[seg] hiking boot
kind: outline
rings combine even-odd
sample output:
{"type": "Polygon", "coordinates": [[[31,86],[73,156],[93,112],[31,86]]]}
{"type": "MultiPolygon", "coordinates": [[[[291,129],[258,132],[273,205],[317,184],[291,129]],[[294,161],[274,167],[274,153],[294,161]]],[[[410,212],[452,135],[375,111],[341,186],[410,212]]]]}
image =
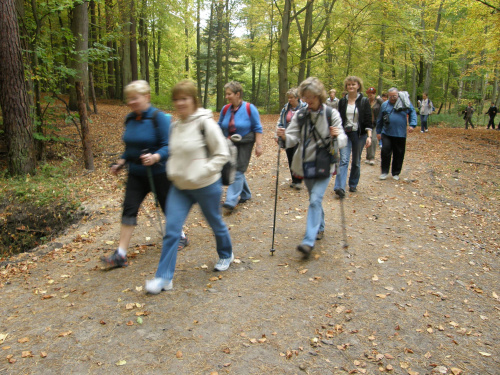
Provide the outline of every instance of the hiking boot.
{"type": "Polygon", "coordinates": [[[303,254],[304,259],[310,258],[309,257],[313,249],[313,247],[303,244],[301,244],[297,246],[297,250],[303,254]]]}
{"type": "Polygon", "coordinates": [[[379,177],[380,180],[386,180],[388,176],[388,173],[382,173],[379,177]]]}
{"type": "Polygon", "coordinates": [[[181,238],[178,245],[178,251],[179,251],[188,246],[190,242],[186,235],[185,237],[181,237],[181,238]]]}
{"type": "Polygon", "coordinates": [[[297,190],[301,190],[302,188],[302,184],[300,183],[294,183],[293,186],[294,184],[294,189],[297,190]]]}
{"type": "Polygon", "coordinates": [[[109,269],[123,267],[127,267],[128,265],[128,261],[126,256],[122,256],[118,253],[117,249],[111,256],[105,257],[106,256],[101,257],[101,262],[109,269]]]}
{"type": "Polygon", "coordinates": [[[226,259],[220,258],[214,267],[214,270],[217,271],[226,271],[229,267],[232,262],[233,262],[234,258],[234,254],[232,253],[230,258],[224,258],[226,259]]]}
{"type": "Polygon", "coordinates": [[[238,204],[242,204],[250,200],[250,198],[246,199],[240,198],[238,202],[238,204]]]}
{"type": "Polygon", "coordinates": [[[400,178],[399,175],[393,175],[393,179],[397,181],[401,179],[400,178]]]}
{"type": "Polygon", "coordinates": [[[335,194],[339,196],[339,198],[343,198],[345,197],[345,193],[344,189],[336,189],[334,190],[335,194]]]}
{"type": "Polygon", "coordinates": [[[172,280],[168,280],[161,278],[155,277],[154,279],[146,281],[145,289],[147,293],[154,294],[158,294],[162,291],[172,290],[173,286],[172,280]]]}
{"type": "Polygon", "coordinates": [[[233,213],[234,209],[234,207],[229,205],[229,204],[224,203],[222,206],[224,215],[229,215],[233,213]]]}
{"type": "Polygon", "coordinates": [[[317,233],[316,240],[322,240],[324,237],[324,231],[320,231],[317,233]]]}
{"type": "Polygon", "coordinates": [[[357,192],[357,188],[355,187],[349,187],[349,191],[352,192],[357,192]]]}

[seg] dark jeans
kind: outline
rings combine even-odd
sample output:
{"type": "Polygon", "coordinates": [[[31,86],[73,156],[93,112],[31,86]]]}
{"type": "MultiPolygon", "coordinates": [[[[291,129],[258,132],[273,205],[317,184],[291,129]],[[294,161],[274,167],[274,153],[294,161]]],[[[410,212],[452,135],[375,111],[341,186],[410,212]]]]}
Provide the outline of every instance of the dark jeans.
{"type": "Polygon", "coordinates": [[[298,145],[295,146],[291,148],[288,148],[286,149],[286,153],[288,161],[288,163],[292,179],[292,183],[296,184],[298,183],[299,185],[302,181],[303,180],[296,177],[295,177],[291,171],[291,166],[294,154],[298,147],[298,145]]]}
{"type": "Polygon", "coordinates": [[[496,129],[495,128],[494,120],[496,115],[491,116],[490,114],[490,117],[487,127],[489,129],[491,125],[492,129],[496,129]]]}
{"type": "Polygon", "coordinates": [[[471,117],[466,117],[465,125],[465,129],[468,129],[468,125],[470,122],[471,127],[474,128],[474,126],[471,120],[472,119],[472,115],[471,117]]]}
{"type": "Polygon", "coordinates": [[[382,133],[381,137],[382,141],[381,160],[381,172],[388,175],[391,164],[391,156],[392,158],[392,175],[395,176],[400,174],[402,169],[403,162],[405,154],[406,138],[388,136],[382,133]]]}
{"type": "Polygon", "coordinates": [[[342,149],[340,151],[340,156],[339,169],[336,176],[334,187],[334,191],[340,189],[345,190],[350,157],[352,152],[352,158],[351,167],[348,184],[350,188],[356,188],[360,178],[360,166],[361,154],[366,142],[367,134],[359,136],[357,131],[347,132],[348,141],[347,145],[342,149]]]}
{"type": "Polygon", "coordinates": [[[421,113],[420,117],[421,123],[421,131],[423,132],[428,129],[427,120],[428,122],[428,115],[422,115],[421,113]]]}
{"type": "MultiPolygon", "coordinates": [[[[127,225],[137,225],[137,217],[139,208],[145,197],[151,190],[149,179],[147,176],[141,176],[130,174],[129,173],[127,181],[124,201],[123,203],[122,224],[127,225]]],[[[152,175],[155,188],[159,203],[163,212],[165,213],[167,196],[170,186],[170,182],[167,178],[166,173],[159,173],[161,174],[152,175]]]]}

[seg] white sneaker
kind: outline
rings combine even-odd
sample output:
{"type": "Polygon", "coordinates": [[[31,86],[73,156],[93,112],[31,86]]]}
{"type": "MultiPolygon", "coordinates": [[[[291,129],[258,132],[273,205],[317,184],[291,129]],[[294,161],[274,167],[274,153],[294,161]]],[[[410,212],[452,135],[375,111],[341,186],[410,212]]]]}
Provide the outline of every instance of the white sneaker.
{"type": "Polygon", "coordinates": [[[399,175],[393,175],[393,179],[399,181],[397,180],[401,180],[400,179],[399,175]]]}
{"type": "Polygon", "coordinates": [[[226,258],[224,259],[220,258],[214,267],[214,270],[219,271],[226,271],[229,267],[232,262],[233,262],[234,258],[234,254],[232,253],[230,258],[226,258]]]}
{"type": "Polygon", "coordinates": [[[172,280],[168,280],[161,278],[154,278],[154,279],[146,281],[145,289],[147,293],[154,294],[159,294],[161,291],[172,290],[173,286],[172,280]]]}
{"type": "Polygon", "coordinates": [[[370,160],[369,163],[371,165],[375,165],[375,161],[374,160],[370,160]]]}
{"type": "Polygon", "coordinates": [[[379,177],[380,180],[384,180],[387,179],[388,175],[387,173],[382,173],[379,177]]]}
{"type": "Polygon", "coordinates": [[[365,162],[366,164],[370,164],[370,160],[366,159],[365,162]]]}

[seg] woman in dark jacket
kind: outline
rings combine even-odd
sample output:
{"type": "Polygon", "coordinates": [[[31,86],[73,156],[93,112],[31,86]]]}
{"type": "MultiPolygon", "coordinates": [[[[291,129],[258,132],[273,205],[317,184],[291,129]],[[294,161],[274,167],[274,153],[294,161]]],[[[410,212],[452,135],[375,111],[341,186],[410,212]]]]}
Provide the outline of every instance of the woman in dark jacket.
{"type": "Polygon", "coordinates": [[[369,147],[371,144],[371,134],[373,129],[371,108],[368,99],[361,93],[363,90],[363,82],[359,77],[353,76],[349,76],[344,81],[344,87],[347,93],[339,102],[338,109],[340,113],[345,133],[347,134],[348,140],[347,146],[340,151],[340,159],[339,170],[336,177],[334,188],[335,193],[342,199],[345,195],[345,190],[349,161],[352,151],[352,159],[351,170],[348,183],[350,192],[356,192],[360,176],[360,163],[363,147],[369,147]]]}

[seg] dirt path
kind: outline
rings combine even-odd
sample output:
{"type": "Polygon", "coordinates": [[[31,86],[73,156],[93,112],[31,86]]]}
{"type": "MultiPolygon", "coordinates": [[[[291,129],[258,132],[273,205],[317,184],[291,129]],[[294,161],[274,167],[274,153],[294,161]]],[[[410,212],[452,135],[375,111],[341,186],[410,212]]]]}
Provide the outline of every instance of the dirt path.
{"type": "Polygon", "coordinates": [[[339,203],[334,197],[332,181],[324,201],[327,226],[324,239],[318,242],[311,260],[303,261],[295,249],[304,233],[307,210],[307,192],[290,190],[284,152],[281,159],[275,255],[270,256],[277,149],[270,136],[277,116],[263,116],[267,132],[265,156],[253,160],[248,176],[254,197],[225,220],[230,227],[237,262],[226,273],[212,273],[216,255],[212,234],[196,208],[187,220],[191,245],[179,253],[173,291],[154,296],[144,294],[143,283],[154,274],[161,248],[152,200],[148,201],[133,240],[131,266],[107,272],[101,270],[98,259],[116,246],[122,192],[119,184],[105,173],[106,157],[99,158],[100,170],[87,179],[101,184],[86,205],[90,216],[48,246],[16,258],[17,262],[1,269],[0,308],[0,374],[110,373],[129,374],[379,374],[500,374],[499,320],[499,156],[500,132],[481,130],[472,131],[433,129],[428,134],[414,133],[408,139],[406,159],[400,181],[378,181],[379,167],[363,164],[358,193],[348,193],[345,203],[350,259],[342,249],[339,203]]]}

